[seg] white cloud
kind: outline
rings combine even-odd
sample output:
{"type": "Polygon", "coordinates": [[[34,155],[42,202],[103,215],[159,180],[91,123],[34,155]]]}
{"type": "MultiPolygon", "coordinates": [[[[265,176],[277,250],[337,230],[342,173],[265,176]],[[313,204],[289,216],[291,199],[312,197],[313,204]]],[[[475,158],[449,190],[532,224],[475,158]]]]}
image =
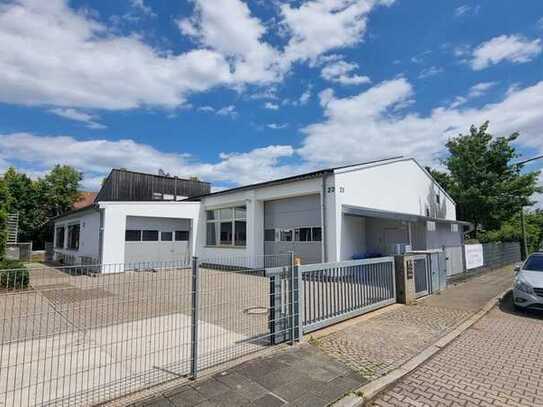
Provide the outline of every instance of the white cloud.
{"type": "Polygon", "coordinates": [[[370,81],[370,77],[358,75],[352,72],[357,69],[358,69],[358,65],[354,63],[349,63],[345,61],[340,60],[329,64],[324,67],[321,71],[321,77],[327,80],[332,82],[336,82],[345,85],[357,85],[371,82],[370,81]]]}
{"type": "Polygon", "coordinates": [[[102,178],[112,168],[124,168],[151,173],[157,173],[159,169],[181,176],[197,176],[205,180],[217,182],[232,182],[237,185],[267,180],[288,175],[300,171],[301,167],[282,165],[280,159],[291,157],[294,153],[292,146],[270,146],[259,148],[243,153],[222,153],[216,163],[202,163],[185,154],[167,153],[157,150],[149,145],[141,144],[129,139],[115,141],[103,140],[82,141],[68,136],[39,136],[27,133],[0,134],[0,161],[16,161],[28,167],[35,167],[34,171],[41,173],[58,163],[74,166],[85,174],[84,185],[88,188],[97,189],[102,178]]]}
{"type": "Polygon", "coordinates": [[[205,105],[207,106],[201,106],[197,108],[198,111],[205,112],[215,112],[215,109],[213,107],[209,106],[205,105]]]}
{"type": "Polygon", "coordinates": [[[264,106],[266,108],[264,109],[273,110],[278,110],[279,108],[280,107],[276,104],[271,102],[266,102],[264,106]]]}
{"type": "Polygon", "coordinates": [[[423,69],[420,73],[418,77],[420,79],[424,79],[429,77],[434,76],[444,71],[443,70],[443,69],[439,67],[434,66],[430,66],[430,67],[423,69]]]}
{"type": "Polygon", "coordinates": [[[86,127],[93,129],[104,129],[108,127],[98,122],[96,116],[87,113],[71,108],[54,108],[49,111],[58,116],[63,117],[67,119],[81,122],[86,124],[86,127]]]}
{"type": "Polygon", "coordinates": [[[145,15],[149,17],[156,17],[156,13],[153,12],[152,8],[144,3],[144,0],[131,0],[130,3],[131,5],[145,15]]]}
{"type": "Polygon", "coordinates": [[[479,14],[480,6],[461,5],[463,6],[461,6],[457,7],[454,12],[454,16],[458,18],[467,16],[471,15],[475,15],[479,14]]]}
{"type": "MultiPolygon", "coordinates": [[[[456,108],[464,104],[470,100],[477,98],[487,93],[487,91],[494,87],[498,83],[494,82],[482,82],[474,85],[470,88],[466,96],[457,96],[453,102],[450,106],[450,108],[456,108]]],[[[507,92],[509,93],[515,91],[511,89],[507,92]]]]}
{"type": "Polygon", "coordinates": [[[308,90],[304,91],[298,100],[298,104],[300,105],[304,105],[307,104],[310,99],[312,94],[310,89],[306,89],[308,90]]]}
{"type": "Polygon", "coordinates": [[[222,116],[229,116],[233,118],[237,117],[238,114],[234,105],[229,105],[216,110],[216,114],[222,116]]]}
{"type": "Polygon", "coordinates": [[[146,105],[166,107],[174,107],[182,104],[190,92],[203,91],[218,84],[229,84],[232,79],[229,66],[223,55],[208,49],[193,50],[177,55],[162,53],[150,47],[134,36],[116,36],[108,32],[107,27],[92,19],[89,14],[79,13],[70,8],[61,0],[42,1],[36,0],[24,0],[16,3],[1,3],[0,8],[0,41],[2,48],[0,55],[0,101],[28,105],[53,105],[67,107],[111,109],[128,109],[146,105]]]}
{"type": "Polygon", "coordinates": [[[367,28],[367,16],[376,5],[391,5],[394,0],[342,0],[338,1],[328,0],[314,0],[304,2],[298,7],[294,7],[289,4],[282,4],[280,8],[282,17],[282,25],[291,37],[285,49],[285,60],[289,62],[299,60],[312,60],[332,49],[348,47],[358,44],[362,40],[367,28]]]}
{"type": "Polygon", "coordinates": [[[413,155],[430,165],[435,157],[443,152],[444,145],[448,138],[467,131],[472,124],[479,125],[490,119],[492,133],[498,134],[510,134],[516,131],[522,133],[517,144],[543,152],[543,116],[540,109],[543,104],[543,81],[528,87],[511,91],[501,102],[489,104],[479,108],[462,109],[457,107],[436,107],[427,115],[398,111],[397,107],[403,105],[413,97],[414,92],[410,83],[403,78],[382,82],[355,96],[343,98],[336,98],[331,91],[321,94],[321,103],[324,108],[325,119],[321,122],[310,125],[302,130],[306,136],[302,146],[297,152],[304,159],[317,165],[331,165],[362,161],[385,156],[404,155],[413,155]]]}
{"type": "Polygon", "coordinates": [[[289,125],[285,124],[271,123],[266,125],[268,126],[267,127],[274,130],[278,130],[286,128],[289,125]]]}
{"type": "Polygon", "coordinates": [[[541,39],[530,40],[520,35],[501,35],[479,45],[472,53],[471,65],[473,70],[481,70],[504,61],[516,63],[524,63],[529,62],[542,52],[541,39]]]}

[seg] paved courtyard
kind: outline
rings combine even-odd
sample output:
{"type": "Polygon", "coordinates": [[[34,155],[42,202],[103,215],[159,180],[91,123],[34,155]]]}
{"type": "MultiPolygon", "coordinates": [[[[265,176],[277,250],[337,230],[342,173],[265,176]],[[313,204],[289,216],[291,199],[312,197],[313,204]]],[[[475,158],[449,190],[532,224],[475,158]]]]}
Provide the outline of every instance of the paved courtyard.
{"type": "Polygon", "coordinates": [[[348,366],[369,380],[373,380],[396,368],[436,341],[479,310],[491,299],[511,286],[513,276],[511,267],[506,267],[479,276],[450,287],[441,294],[429,296],[413,306],[395,306],[370,319],[348,324],[338,325],[338,329],[324,330],[314,336],[313,343],[330,356],[348,366]]]}
{"type": "Polygon", "coordinates": [[[375,399],[371,405],[380,407],[401,406],[445,406],[449,407],[472,406],[543,406],[543,314],[516,312],[512,308],[511,294],[507,294],[502,303],[479,321],[443,350],[375,399]]]}

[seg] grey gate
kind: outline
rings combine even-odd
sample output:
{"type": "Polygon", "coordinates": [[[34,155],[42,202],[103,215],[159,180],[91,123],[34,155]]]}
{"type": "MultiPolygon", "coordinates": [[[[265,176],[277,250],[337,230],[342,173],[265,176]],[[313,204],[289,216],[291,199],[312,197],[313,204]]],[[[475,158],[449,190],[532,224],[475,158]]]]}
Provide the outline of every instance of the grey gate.
{"type": "Polygon", "coordinates": [[[415,280],[415,295],[417,298],[430,294],[430,288],[431,280],[429,276],[429,270],[426,253],[419,255],[410,256],[413,263],[414,276],[415,280]]]}

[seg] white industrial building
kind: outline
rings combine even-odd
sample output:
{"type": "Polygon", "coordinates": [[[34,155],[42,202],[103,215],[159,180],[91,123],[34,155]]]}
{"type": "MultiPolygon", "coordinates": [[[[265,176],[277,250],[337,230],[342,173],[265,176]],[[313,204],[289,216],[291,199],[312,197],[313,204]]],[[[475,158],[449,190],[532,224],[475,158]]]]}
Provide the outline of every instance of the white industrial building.
{"type": "Polygon", "coordinates": [[[266,256],[275,256],[292,252],[304,263],[329,262],[369,257],[377,257],[400,253],[407,250],[445,249],[448,268],[463,268],[462,251],[464,222],[456,220],[455,203],[423,167],[411,158],[395,158],[342,167],[332,168],[209,194],[209,184],[177,178],[134,173],[123,170],[114,170],[100,192],[91,206],[67,214],[55,219],[55,257],[70,259],[89,258],[103,264],[173,261],[195,256],[217,261],[221,258],[249,258],[258,263],[266,256]],[[132,173],[145,183],[145,193],[128,194],[135,188],[125,186],[133,181],[132,173]]]}

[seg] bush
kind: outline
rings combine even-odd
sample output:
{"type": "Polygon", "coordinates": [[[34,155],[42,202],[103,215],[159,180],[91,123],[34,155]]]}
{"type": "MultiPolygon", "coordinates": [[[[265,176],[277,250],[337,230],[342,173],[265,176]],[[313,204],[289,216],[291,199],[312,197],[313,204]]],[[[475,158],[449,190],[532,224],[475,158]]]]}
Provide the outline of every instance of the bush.
{"type": "Polygon", "coordinates": [[[0,264],[0,287],[8,289],[23,289],[28,287],[29,281],[29,273],[22,263],[18,261],[4,259],[0,264]]]}

